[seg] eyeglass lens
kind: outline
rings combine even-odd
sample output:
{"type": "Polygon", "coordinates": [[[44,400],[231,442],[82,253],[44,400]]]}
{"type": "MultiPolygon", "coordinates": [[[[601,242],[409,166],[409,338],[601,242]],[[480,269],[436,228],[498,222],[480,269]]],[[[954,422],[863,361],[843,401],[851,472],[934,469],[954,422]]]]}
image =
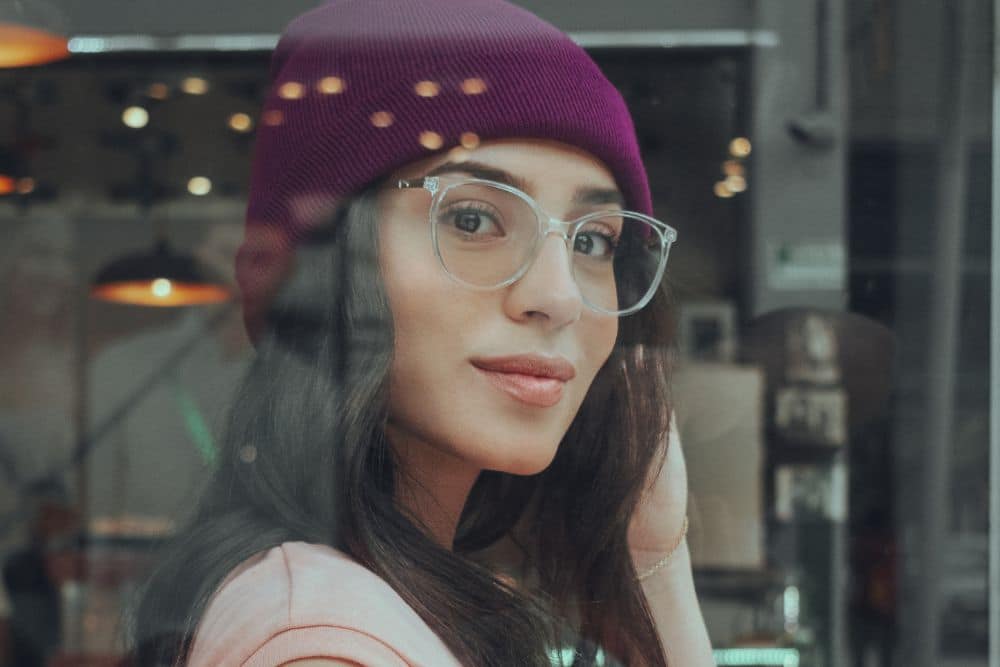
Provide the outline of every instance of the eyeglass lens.
{"type": "MultiPolygon", "coordinates": [[[[498,286],[518,275],[533,258],[539,239],[539,220],[533,208],[522,197],[488,184],[470,183],[450,187],[443,195],[435,210],[434,233],[438,253],[447,271],[461,282],[480,287],[498,286]]],[[[611,212],[607,215],[584,223],[573,238],[572,264],[575,278],[583,300],[607,312],[623,312],[639,304],[651,290],[660,275],[660,264],[665,255],[664,241],[660,233],[647,221],[621,212],[611,212]]]]}

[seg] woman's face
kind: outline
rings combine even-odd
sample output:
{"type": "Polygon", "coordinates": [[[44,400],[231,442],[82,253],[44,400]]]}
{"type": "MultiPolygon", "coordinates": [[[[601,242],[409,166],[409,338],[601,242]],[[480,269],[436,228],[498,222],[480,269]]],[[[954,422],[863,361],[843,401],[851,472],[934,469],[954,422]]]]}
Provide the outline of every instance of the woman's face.
{"type": "MultiPolygon", "coordinates": [[[[611,352],[617,335],[617,318],[595,313],[584,305],[571,272],[570,257],[565,240],[554,234],[547,236],[533,264],[519,281],[507,287],[489,291],[472,290],[449,279],[434,253],[428,219],[431,196],[427,191],[388,189],[379,197],[380,263],[395,324],[395,353],[391,371],[388,435],[394,446],[433,447],[435,456],[453,457],[476,468],[534,475],[548,466],[595,376],[611,352]]],[[[470,176],[472,165],[501,170],[522,181],[526,191],[549,215],[565,220],[614,204],[573,204],[574,197],[581,189],[616,190],[614,179],[603,163],[579,149],[552,141],[512,140],[485,142],[458,161],[446,154],[412,164],[392,175],[390,184],[401,178],[418,178],[447,163],[454,164],[456,176],[470,176]]]]}

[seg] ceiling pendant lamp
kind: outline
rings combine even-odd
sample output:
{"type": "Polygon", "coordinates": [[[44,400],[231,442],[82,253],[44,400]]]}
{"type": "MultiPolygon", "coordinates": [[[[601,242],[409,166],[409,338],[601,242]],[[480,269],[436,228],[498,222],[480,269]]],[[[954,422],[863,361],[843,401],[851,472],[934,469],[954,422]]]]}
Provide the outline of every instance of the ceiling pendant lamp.
{"type": "Polygon", "coordinates": [[[143,125],[135,142],[114,139],[109,141],[127,146],[134,151],[137,161],[135,182],[126,189],[138,199],[141,224],[152,229],[155,240],[152,249],[128,254],[114,260],[99,270],[91,284],[90,294],[92,298],[116,303],[152,307],[177,307],[213,304],[228,301],[233,295],[225,281],[191,255],[178,253],[170,247],[167,239],[166,224],[161,216],[154,219],[150,212],[155,201],[164,197],[169,189],[158,186],[154,179],[154,164],[171,150],[174,144],[168,133],[150,131],[149,126],[143,125]]]}
{"type": "Polygon", "coordinates": [[[170,307],[212,304],[228,301],[232,296],[230,290],[192,256],[177,253],[171,249],[165,238],[160,238],[152,250],[126,255],[113,261],[98,272],[91,287],[91,296],[96,299],[139,306],[170,307]]]}
{"type": "Polygon", "coordinates": [[[0,0],[0,68],[13,68],[40,65],[64,59],[69,57],[68,38],[65,33],[65,22],[56,10],[38,0],[0,0]]]}

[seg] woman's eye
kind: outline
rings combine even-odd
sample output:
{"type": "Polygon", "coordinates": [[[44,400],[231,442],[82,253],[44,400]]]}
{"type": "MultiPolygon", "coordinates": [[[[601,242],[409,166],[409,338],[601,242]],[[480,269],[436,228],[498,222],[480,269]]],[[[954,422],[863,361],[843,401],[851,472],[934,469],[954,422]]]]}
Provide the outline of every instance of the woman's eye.
{"type": "Polygon", "coordinates": [[[578,233],[574,245],[574,251],[585,255],[589,257],[600,258],[609,258],[613,257],[617,241],[613,235],[599,231],[591,230],[578,233]]]}
{"type": "Polygon", "coordinates": [[[505,233],[495,216],[484,210],[471,207],[449,209],[443,217],[446,224],[461,233],[472,236],[501,236],[505,233]]]}

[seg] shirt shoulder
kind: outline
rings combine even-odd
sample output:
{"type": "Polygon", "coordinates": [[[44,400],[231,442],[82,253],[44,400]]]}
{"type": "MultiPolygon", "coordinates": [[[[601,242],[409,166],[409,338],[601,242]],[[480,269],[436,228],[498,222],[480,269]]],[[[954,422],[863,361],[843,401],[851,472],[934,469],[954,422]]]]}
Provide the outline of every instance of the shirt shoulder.
{"type": "Polygon", "coordinates": [[[444,643],[385,581],[340,551],[328,546],[297,542],[287,542],[255,556],[236,568],[223,582],[210,601],[199,624],[188,662],[191,667],[277,667],[285,662],[311,657],[338,658],[370,667],[458,667],[458,663],[444,643]]]}

